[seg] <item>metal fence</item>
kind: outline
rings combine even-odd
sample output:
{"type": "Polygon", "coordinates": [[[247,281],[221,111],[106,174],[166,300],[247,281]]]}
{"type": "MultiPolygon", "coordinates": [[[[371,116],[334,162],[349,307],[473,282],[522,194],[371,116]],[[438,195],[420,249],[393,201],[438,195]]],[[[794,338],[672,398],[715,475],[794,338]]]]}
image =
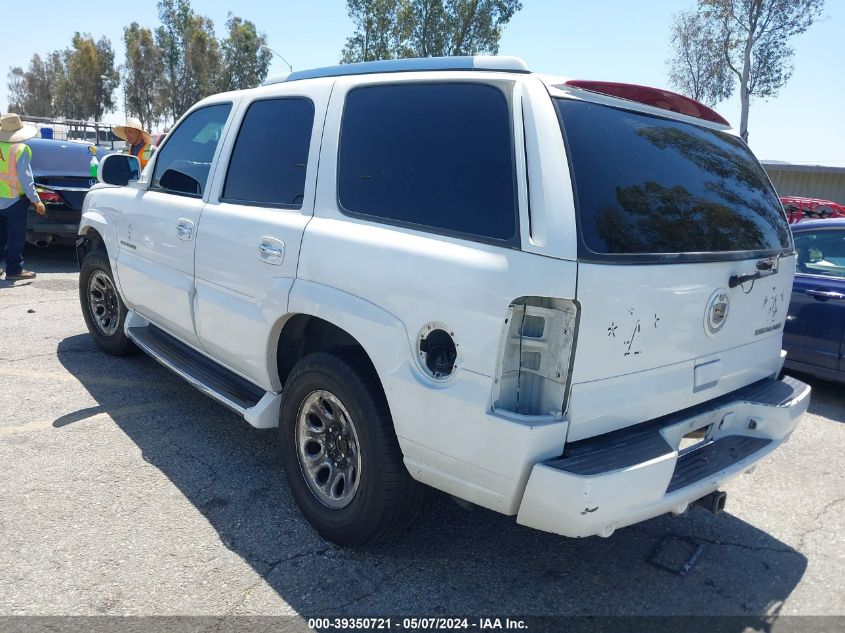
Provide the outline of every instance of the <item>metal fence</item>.
{"type": "Polygon", "coordinates": [[[61,140],[86,142],[113,150],[125,147],[125,141],[114,135],[112,125],[104,123],[61,118],[20,115],[23,121],[33,124],[38,130],[38,137],[43,138],[50,138],[61,140]]]}

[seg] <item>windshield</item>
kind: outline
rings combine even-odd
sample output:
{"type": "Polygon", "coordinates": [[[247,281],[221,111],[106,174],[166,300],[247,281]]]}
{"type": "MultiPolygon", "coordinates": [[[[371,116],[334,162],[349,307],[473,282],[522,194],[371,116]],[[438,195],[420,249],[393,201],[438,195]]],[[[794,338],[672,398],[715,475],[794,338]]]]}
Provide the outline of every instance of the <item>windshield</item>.
{"type": "Polygon", "coordinates": [[[581,239],[589,255],[647,255],[779,252],[791,248],[790,233],[780,202],[762,168],[744,143],[732,135],[688,123],[587,102],[555,98],[565,135],[576,194],[581,239]]]}

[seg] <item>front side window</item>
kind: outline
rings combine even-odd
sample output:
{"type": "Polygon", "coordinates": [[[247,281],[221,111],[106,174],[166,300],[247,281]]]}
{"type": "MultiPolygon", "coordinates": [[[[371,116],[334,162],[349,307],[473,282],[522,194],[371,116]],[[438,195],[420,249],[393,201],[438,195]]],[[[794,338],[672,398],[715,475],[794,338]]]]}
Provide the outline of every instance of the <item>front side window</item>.
{"type": "Polygon", "coordinates": [[[780,201],[759,164],[743,141],[729,134],[689,123],[582,101],[558,98],[556,102],[565,135],[577,204],[580,236],[589,254],[601,257],[624,255],[652,255],[703,254],[712,258],[714,253],[778,253],[791,248],[790,234],[780,201]]]}
{"type": "Polygon", "coordinates": [[[150,188],[171,193],[196,197],[201,197],[205,190],[213,158],[232,105],[227,103],[203,107],[193,112],[185,119],[168,136],[168,141],[157,154],[150,188]]]}
{"type": "Polygon", "coordinates": [[[338,156],[338,195],[341,208],[347,213],[389,223],[440,233],[467,236],[485,241],[515,243],[518,232],[515,175],[508,100],[502,91],[490,85],[457,82],[383,85],[353,89],[347,96],[343,119],[338,156]]]}
{"type": "Polygon", "coordinates": [[[794,238],[797,257],[797,273],[808,274],[841,278],[845,278],[845,230],[826,229],[815,231],[803,231],[796,233],[794,238]]]}
{"type": "Polygon", "coordinates": [[[303,201],[307,163],[314,117],[314,107],[310,100],[302,98],[284,98],[259,101],[251,104],[245,116],[234,147],[221,199],[231,202],[248,203],[301,209],[303,201]]]}

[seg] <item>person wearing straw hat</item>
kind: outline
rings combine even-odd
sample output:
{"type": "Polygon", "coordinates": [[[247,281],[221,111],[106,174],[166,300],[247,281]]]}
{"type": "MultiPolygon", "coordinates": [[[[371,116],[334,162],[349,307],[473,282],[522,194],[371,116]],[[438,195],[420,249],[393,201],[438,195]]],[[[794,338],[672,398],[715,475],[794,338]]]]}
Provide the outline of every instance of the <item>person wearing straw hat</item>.
{"type": "Polygon", "coordinates": [[[36,273],[23,269],[22,251],[25,242],[29,202],[33,204],[37,213],[42,216],[46,214],[45,205],[41,202],[36,190],[31,165],[32,151],[24,142],[38,134],[33,126],[24,126],[18,114],[9,113],[0,116],[0,259],[6,259],[5,277],[7,281],[35,278],[36,273]]]}
{"type": "Polygon", "coordinates": [[[128,117],[126,121],[125,125],[113,127],[113,133],[117,137],[128,142],[127,153],[135,156],[139,159],[142,169],[145,167],[152,154],[152,138],[150,134],[144,130],[142,125],[138,118],[128,117]]]}

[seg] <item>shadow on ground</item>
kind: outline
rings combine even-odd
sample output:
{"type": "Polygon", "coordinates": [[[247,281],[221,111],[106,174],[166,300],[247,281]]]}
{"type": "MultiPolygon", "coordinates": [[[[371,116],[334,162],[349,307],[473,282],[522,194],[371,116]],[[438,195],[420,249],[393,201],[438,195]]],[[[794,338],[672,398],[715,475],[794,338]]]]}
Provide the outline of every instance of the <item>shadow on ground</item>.
{"type": "MultiPolygon", "coordinates": [[[[72,273],[78,270],[75,251],[74,247],[57,245],[41,249],[28,245],[24,248],[24,268],[40,274],[47,273],[72,273]]],[[[4,278],[0,279],[0,289],[5,288],[9,289],[22,286],[39,285],[46,290],[68,290],[76,287],[76,281],[67,279],[49,280],[37,277],[33,280],[8,281],[4,278]]],[[[5,272],[5,261],[1,267],[5,272]]]]}
{"type": "MultiPolygon", "coordinates": [[[[799,552],[728,513],[714,517],[698,507],[678,518],[663,517],[618,532],[610,539],[571,540],[517,526],[514,519],[481,509],[464,510],[443,494],[431,493],[420,517],[399,539],[364,549],[340,549],[323,542],[306,523],[289,494],[276,460],[276,431],[258,431],[190,387],[178,388],[168,371],[143,355],[121,359],[99,354],[87,334],[67,338],[58,345],[58,359],[76,377],[141,450],[145,460],[159,469],[214,527],[223,543],[247,562],[300,615],[421,615],[454,614],[589,615],[668,614],[737,615],[736,630],[765,627],[763,615],[776,613],[804,575],[808,560],[799,552]],[[673,533],[706,545],[692,573],[682,576],[653,567],[647,560],[662,538],[673,533]],[[124,386],[104,384],[104,374],[172,386],[160,394],[168,406],[140,414],[121,412],[149,401],[151,386],[138,396],[124,386]]],[[[55,433],[82,418],[77,412],[54,421],[55,433]]],[[[263,609],[246,598],[242,607],[254,613],[263,609]]]]}
{"type": "Polygon", "coordinates": [[[25,262],[25,267],[38,273],[58,273],[77,272],[78,268],[75,249],[73,246],[51,245],[46,248],[40,249],[31,245],[27,245],[23,254],[25,262]]]}
{"type": "Polygon", "coordinates": [[[787,373],[810,385],[812,389],[812,395],[808,413],[823,416],[834,420],[845,421],[845,399],[843,395],[845,391],[845,384],[827,380],[799,372],[788,371],[787,373]]]}

